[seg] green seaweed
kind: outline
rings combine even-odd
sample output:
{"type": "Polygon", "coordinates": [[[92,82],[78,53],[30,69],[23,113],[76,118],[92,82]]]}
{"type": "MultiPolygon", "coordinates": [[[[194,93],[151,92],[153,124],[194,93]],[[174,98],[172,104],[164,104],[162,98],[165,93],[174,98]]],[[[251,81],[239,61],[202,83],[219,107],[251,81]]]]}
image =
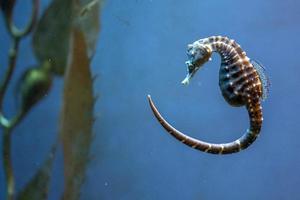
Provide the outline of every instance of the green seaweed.
{"type": "Polygon", "coordinates": [[[67,64],[68,55],[70,43],[72,26],[74,13],[74,0],[53,0],[47,9],[46,9],[38,23],[35,31],[33,35],[32,42],[33,49],[37,59],[41,62],[47,60],[51,63],[52,71],[57,75],[63,75],[67,64]]]}
{"type": "Polygon", "coordinates": [[[1,1],[0,5],[6,24],[7,29],[12,39],[7,70],[0,82],[0,125],[3,129],[3,143],[2,148],[4,169],[7,188],[6,192],[8,200],[18,199],[23,200],[47,199],[52,175],[52,167],[58,144],[62,145],[64,160],[64,190],[61,199],[79,199],[81,187],[84,181],[87,166],[89,159],[89,154],[93,133],[92,129],[94,120],[93,112],[95,101],[93,94],[93,80],[90,68],[90,62],[95,52],[100,28],[99,20],[100,0],[53,0],[38,21],[39,0],[32,0],[33,5],[32,14],[27,25],[22,29],[15,28],[12,17],[15,1],[1,1]],[[59,139],[53,146],[43,163],[33,176],[17,195],[15,191],[15,180],[11,155],[11,136],[14,128],[19,124],[29,111],[49,93],[54,80],[53,76],[64,77],[64,90],[60,122],[59,139]],[[15,88],[16,96],[19,100],[18,111],[10,120],[3,114],[3,100],[16,66],[17,57],[19,53],[19,42],[26,36],[33,32],[32,45],[34,54],[38,63],[23,72],[15,88]]]}
{"type": "Polygon", "coordinates": [[[94,99],[93,94],[93,86],[92,75],[90,71],[90,62],[87,53],[86,43],[82,32],[78,29],[74,28],[73,33],[73,47],[71,51],[71,58],[65,76],[63,103],[61,114],[61,124],[60,133],[63,146],[65,183],[64,189],[63,199],[78,199],[80,194],[80,188],[84,180],[86,167],[89,159],[89,153],[92,136],[93,114],[94,99]]]}
{"type": "Polygon", "coordinates": [[[55,143],[51,149],[49,153],[47,158],[44,161],[41,166],[35,174],[25,186],[19,193],[17,196],[17,200],[46,200],[48,196],[52,169],[53,162],[54,160],[57,147],[57,143],[55,143]]]}

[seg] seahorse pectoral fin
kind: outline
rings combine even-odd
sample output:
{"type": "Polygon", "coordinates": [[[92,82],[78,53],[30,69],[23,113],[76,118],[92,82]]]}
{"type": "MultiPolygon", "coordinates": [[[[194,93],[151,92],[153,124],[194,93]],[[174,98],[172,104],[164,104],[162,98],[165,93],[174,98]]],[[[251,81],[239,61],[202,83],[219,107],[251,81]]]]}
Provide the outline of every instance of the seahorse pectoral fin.
{"type": "Polygon", "coordinates": [[[261,99],[265,101],[269,94],[271,83],[269,77],[267,76],[265,67],[260,63],[257,60],[251,59],[251,63],[257,72],[261,81],[262,85],[262,89],[263,93],[261,99]]]}

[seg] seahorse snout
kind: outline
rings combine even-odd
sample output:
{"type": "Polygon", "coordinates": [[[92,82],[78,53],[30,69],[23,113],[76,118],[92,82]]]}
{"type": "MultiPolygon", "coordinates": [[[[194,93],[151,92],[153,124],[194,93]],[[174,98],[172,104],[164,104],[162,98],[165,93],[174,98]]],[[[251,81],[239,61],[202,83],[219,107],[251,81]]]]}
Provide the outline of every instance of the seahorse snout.
{"type": "Polygon", "coordinates": [[[188,74],[187,74],[185,79],[181,82],[183,85],[188,85],[190,81],[190,80],[193,76],[197,70],[197,67],[194,66],[192,61],[189,60],[185,62],[186,66],[187,66],[187,70],[188,74]]]}
{"type": "Polygon", "coordinates": [[[188,85],[190,81],[191,76],[192,75],[188,74],[185,79],[181,82],[183,85],[188,85]]]}

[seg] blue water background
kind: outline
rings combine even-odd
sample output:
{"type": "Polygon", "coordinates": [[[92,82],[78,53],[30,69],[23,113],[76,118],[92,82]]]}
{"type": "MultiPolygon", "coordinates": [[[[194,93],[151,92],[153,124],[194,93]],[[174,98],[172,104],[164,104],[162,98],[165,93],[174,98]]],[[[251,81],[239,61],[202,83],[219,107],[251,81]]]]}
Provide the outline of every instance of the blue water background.
{"type": "MultiPolygon", "coordinates": [[[[83,187],[81,199],[94,200],[155,200],[166,199],[211,200],[216,199],[271,200],[300,200],[299,186],[300,182],[300,121],[299,117],[300,99],[299,37],[300,33],[300,2],[296,0],[254,0],[250,1],[232,0],[191,0],[187,1],[173,0],[105,0],[101,16],[102,26],[96,53],[92,63],[92,72],[99,75],[94,85],[95,91],[100,97],[95,107],[95,113],[98,117],[94,127],[95,135],[91,153],[93,158],[88,168],[86,181],[83,187]],[[168,121],[180,130],[194,137],[215,143],[231,141],[240,136],[248,126],[248,118],[245,108],[233,108],[224,101],[218,86],[218,74],[220,59],[217,54],[213,55],[213,60],[205,65],[197,74],[187,88],[179,84],[185,76],[186,44],[211,35],[225,35],[236,40],[251,58],[258,60],[265,65],[272,84],[269,98],[263,103],[264,119],[261,135],[255,143],[248,149],[236,154],[223,156],[206,154],[189,148],[175,140],[165,132],[154,118],[147,102],[146,95],[151,94],[159,109],[168,121]]],[[[54,86],[46,99],[36,107],[16,129],[13,138],[13,160],[17,183],[17,190],[21,189],[40,166],[56,137],[59,129],[59,115],[61,104],[63,81],[56,77],[54,86]]],[[[49,199],[58,199],[63,189],[63,174],[62,155],[61,148],[55,160],[49,199]]],[[[31,48],[31,40],[29,36],[22,42],[15,77],[12,84],[26,67],[36,64],[31,48]]],[[[10,41],[1,17],[0,24],[0,68],[2,73],[7,64],[7,51],[10,41]]],[[[22,25],[30,13],[30,1],[20,1],[16,9],[15,20],[22,25]]],[[[14,106],[13,87],[10,87],[5,106],[6,112],[11,115],[15,110],[14,106]]],[[[4,199],[4,174],[1,166],[0,181],[0,199],[4,199]]],[[[42,4],[43,11],[50,1],[44,0],[42,4]]]]}

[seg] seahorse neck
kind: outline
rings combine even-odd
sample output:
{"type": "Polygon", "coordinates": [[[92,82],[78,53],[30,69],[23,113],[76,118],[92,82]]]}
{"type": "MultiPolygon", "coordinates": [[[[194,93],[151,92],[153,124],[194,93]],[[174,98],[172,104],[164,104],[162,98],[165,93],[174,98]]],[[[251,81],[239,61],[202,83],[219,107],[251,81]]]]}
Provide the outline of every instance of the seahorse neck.
{"type": "Polygon", "coordinates": [[[213,37],[206,38],[203,42],[209,47],[212,52],[214,52],[218,53],[221,57],[223,59],[229,58],[234,56],[238,56],[240,59],[244,59],[246,57],[246,53],[242,50],[239,44],[238,44],[233,40],[226,37],[220,36],[211,36],[213,37]]]}

